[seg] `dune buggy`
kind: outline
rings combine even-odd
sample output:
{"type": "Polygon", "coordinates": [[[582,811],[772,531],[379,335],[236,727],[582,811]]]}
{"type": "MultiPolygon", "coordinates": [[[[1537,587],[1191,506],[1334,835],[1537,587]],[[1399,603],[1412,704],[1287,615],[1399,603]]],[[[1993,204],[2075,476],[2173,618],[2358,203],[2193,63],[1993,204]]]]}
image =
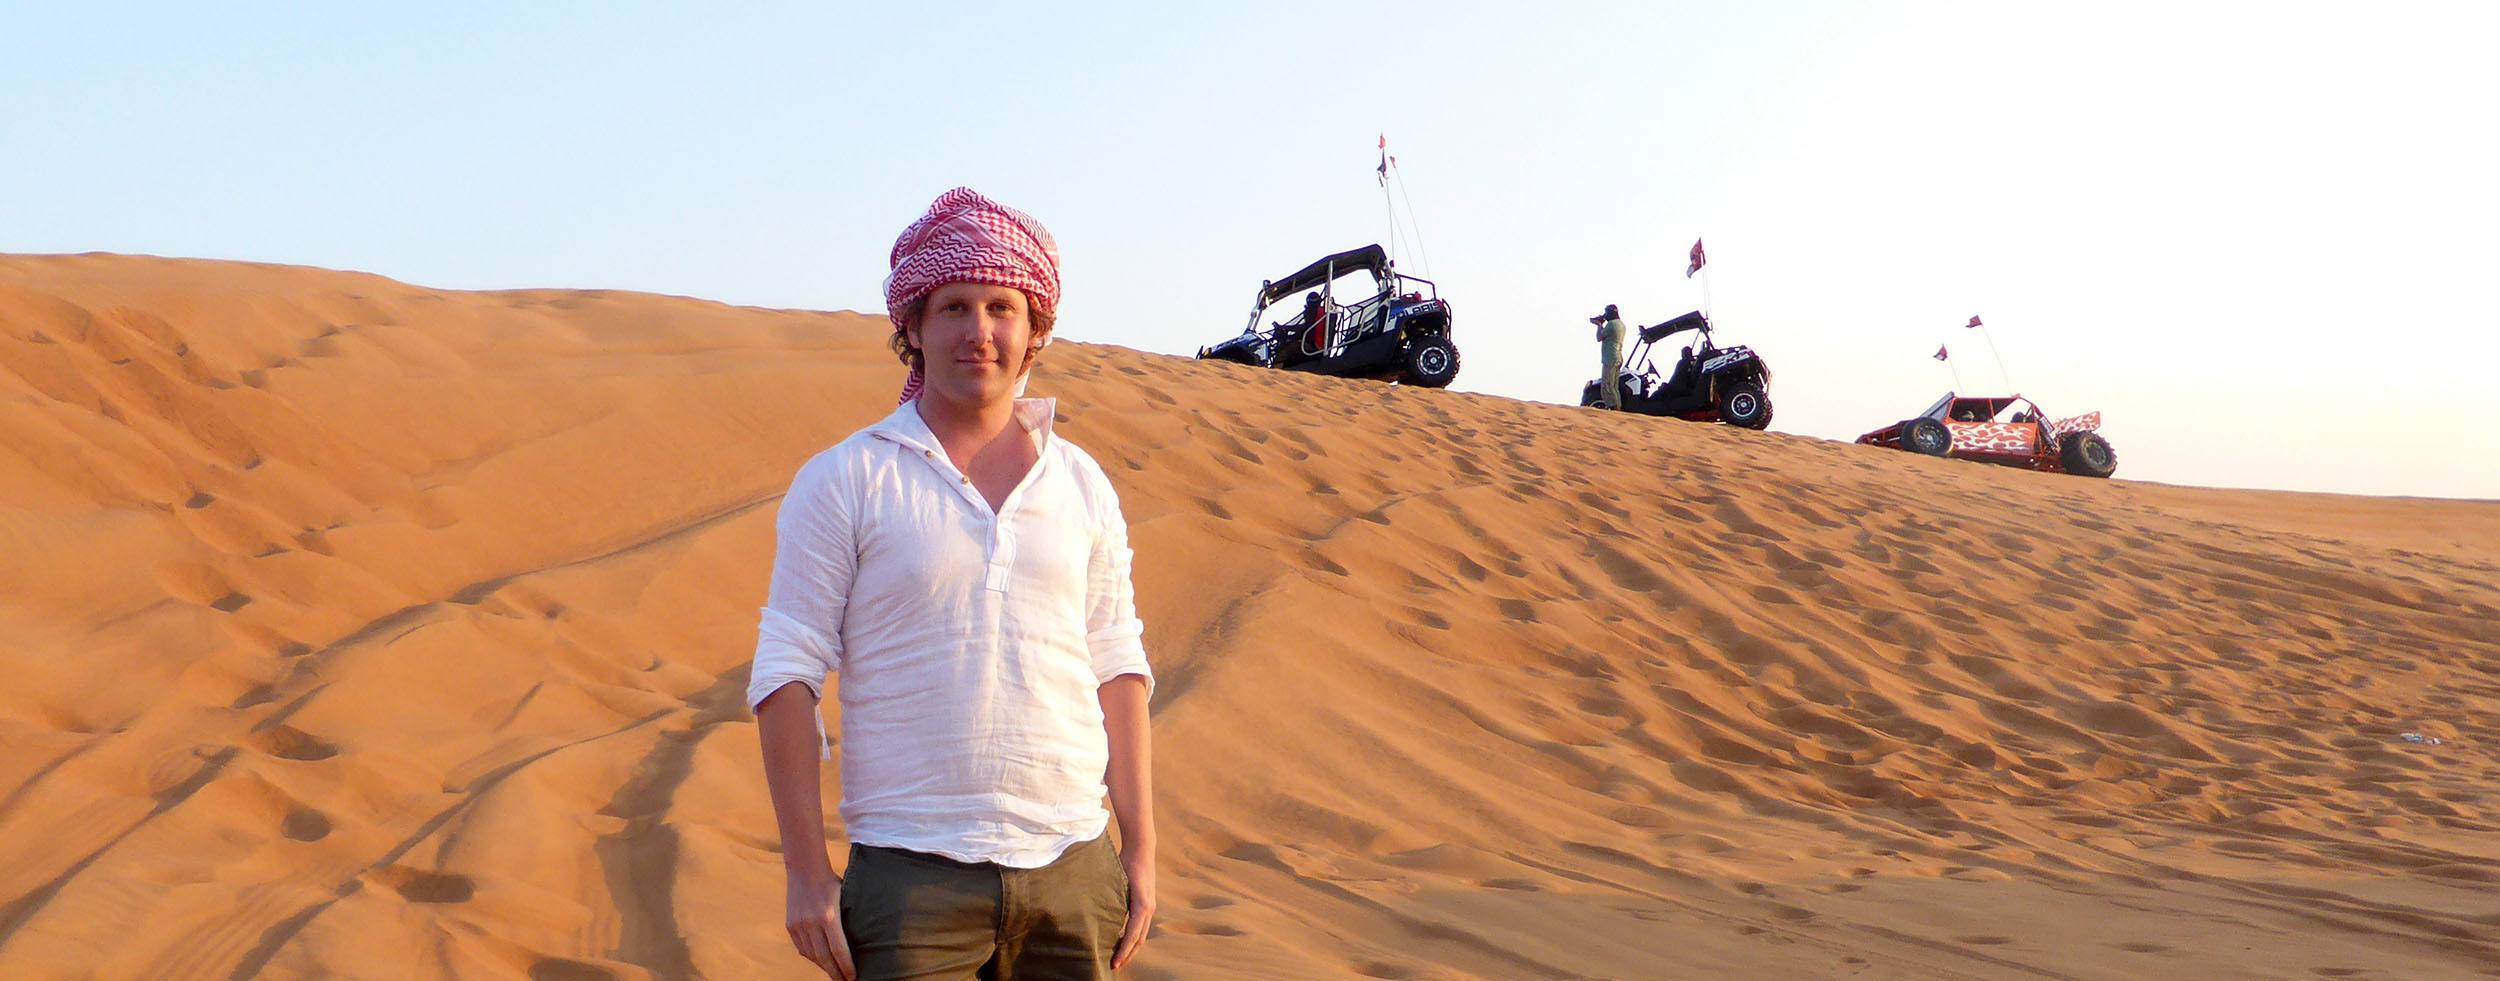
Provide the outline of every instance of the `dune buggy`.
{"type": "Polygon", "coordinates": [[[2110,477],[2116,466],[2115,451],[2097,431],[2102,420],[2098,411],[2052,422],[2033,402],[2020,396],[1963,397],[1949,391],[1923,414],[1858,437],[1858,444],[1900,448],[1920,453],[2099,478],[2110,477]]]}
{"type": "Polygon", "coordinates": [[[1239,337],[1199,349],[1198,358],[1344,377],[1387,380],[1436,389],[1451,384],[1459,369],[1459,355],[1451,337],[1451,311],[1432,281],[1397,273],[1384,250],[1377,244],[1323,257],[1283,279],[1264,281],[1257,292],[1247,328],[1239,337]],[[1264,313],[1282,299],[1307,290],[1298,313],[1283,321],[1260,325],[1264,313]],[[1412,283],[1430,290],[1430,295],[1408,288],[1412,283]]]}
{"type": "MultiPolygon", "coordinates": [[[[1763,430],[1771,420],[1772,408],[1767,390],[1771,375],[1766,362],[1746,345],[1720,348],[1713,343],[1711,321],[1697,310],[1659,324],[1639,328],[1619,379],[1621,407],[1624,411],[1697,421],[1718,421],[1745,428],[1763,430]],[[1688,330],[1699,330],[1698,344],[1686,346],[1671,373],[1662,380],[1651,358],[1656,343],[1688,330]]],[[[1585,383],[1580,404],[1591,408],[1601,404],[1601,379],[1585,383]]],[[[1603,313],[1590,321],[1601,326],[1606,318],[1603,313]]]]}

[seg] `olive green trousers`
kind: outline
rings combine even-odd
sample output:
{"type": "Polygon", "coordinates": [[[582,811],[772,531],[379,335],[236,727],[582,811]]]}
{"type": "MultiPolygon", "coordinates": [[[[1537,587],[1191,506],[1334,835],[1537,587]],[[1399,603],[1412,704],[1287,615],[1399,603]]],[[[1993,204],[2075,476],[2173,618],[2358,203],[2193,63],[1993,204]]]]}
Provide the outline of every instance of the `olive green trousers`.
{"type": "Polygon", "coordinates": [[[1020,869],[989,863],[969,863],[909,850],[853,844],[841,892],[840,916],[861,981],[941,980],[1044,981],[1112,978],[1110,959],[1127,921],[1128,885],[1125,871],[1107,834],[1071,848],[1044,868],[1020,869]]]}

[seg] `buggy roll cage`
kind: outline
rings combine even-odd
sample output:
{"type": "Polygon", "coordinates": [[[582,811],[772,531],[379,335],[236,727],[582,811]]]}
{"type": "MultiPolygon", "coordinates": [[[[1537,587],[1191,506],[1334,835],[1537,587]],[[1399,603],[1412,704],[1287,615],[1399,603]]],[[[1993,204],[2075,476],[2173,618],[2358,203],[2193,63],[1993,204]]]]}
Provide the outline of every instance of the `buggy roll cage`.
{"type": "Polygon", "coordinates": [[[1973,421],[1952,418],[1951,410],[1957,402],[1977,403],[1987,412],[1980,422],[1993,422],[2008,409],[2020,406],[2028,410],[2034,421],[2046,424],[2050,421],[2036,403],[2019,394],[1994,397],[1961,397],[1955,392],[1949,391],[1916,418],[1931,418],[1940,422],[1953,421],[1973,421]]]}
{"type": "Polygon", "coordinates": [[[1654,343],[1679,332],[1698,328],[1706,335],[1710,334],[1711,324],[1707,317],[1697,310],[1655,325],[1639,328],[1640,339],[1645,342],[1654,343]]]}
{"type": "Polygon", "coordinates": [[[1360,271],[1369,272],[1384,289],[1384,296],[1394,298],[1400,291],[1395,287],[1406,282],[1420,283],[1431,289],[1431,299],[1438,300],[1437,284],[1433,280],[1396,273],[1393,262],[1379,244],[1373,244],[1323,257],[1282,279],[1263,281],[1254,298],[1254,304],[1246,329],[1249,333],[1259,333],[1261,315],[1275,302],[1294,293],[1316,287],[1321,290],[1327,308],[1340,308],[1333,294],[1333,284],[1340,276],[1360,271]]]}
{"type": "Polygon", "coordinates": [[[1638,328],[1636,344],[1624,359],[1624,368],[1636,376],[1651,372],[1655,369],[1650,363],[1653,345],[1680,332],[1698,329],[1707,343],[1711,333],[1711,325],[1706,315],[1694,310],[1659,324],[1638,328]]]}

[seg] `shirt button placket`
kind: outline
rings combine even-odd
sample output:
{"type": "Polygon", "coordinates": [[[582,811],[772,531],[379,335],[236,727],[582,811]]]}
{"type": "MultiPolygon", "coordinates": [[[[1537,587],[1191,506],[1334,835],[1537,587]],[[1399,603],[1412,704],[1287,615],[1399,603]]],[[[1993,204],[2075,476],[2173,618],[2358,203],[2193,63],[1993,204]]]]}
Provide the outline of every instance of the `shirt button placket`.
{"type": "Polygon", "coordinates": [[[1003,516],[992,518],[990,549],[990,559],[987,570],[986,587],[990,590],[1003,593],[1007,590],[1008,568],[1012,561],[1012,544],[1007,532],[1008,525],[1003,516]]]}

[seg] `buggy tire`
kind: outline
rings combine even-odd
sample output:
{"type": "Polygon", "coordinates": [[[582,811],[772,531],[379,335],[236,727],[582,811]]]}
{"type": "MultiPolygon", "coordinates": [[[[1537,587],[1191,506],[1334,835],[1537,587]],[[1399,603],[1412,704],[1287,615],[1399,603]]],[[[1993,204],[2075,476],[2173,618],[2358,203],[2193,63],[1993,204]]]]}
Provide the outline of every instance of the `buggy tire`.
{"type": "Polygon", "coordinates": [[[2107,478],[2113,474],[2116,466],[2116,456],[2109,443],[2095,432],[2077,432],[2064,437],[2059,455],[2064,470],[2071,474],[2095,478],[2107,478]]]}
{"type": "Polygon", "coordinates": [[[1759,385],[1745,384],[1731,387],[1720,396],[1717,408],[1723,422],[1736,427],[1757,430],[1766,429],[1772,415],[1772,405],[1765,391],[1759,385]]]}
{"type": "Polygon", "coordinates": [[[1586,384],[1579,403],[1581,407],[1602,407],[1602,392],[1599,383],[1593,381],[1586,384]]]}
{"type": "Polygon", "coordinates": [[[1455,345],[1445,336],[1435,335],[1418,339],[1409,345],[1404,356],[1405,369],[1402,380],[1405,384],[1427,388],[1444,388],[1453,382],[1459,370],[1459,355],[1455,345]]]}
{"type": "Polygon", "coordinates": [[[1951,446],[1951,432],[1939,421],[1925,416],[1903,422],[1899,438],[1901,447],[1912,452],[1941,457],[1949,453],[1951,446]]]}

